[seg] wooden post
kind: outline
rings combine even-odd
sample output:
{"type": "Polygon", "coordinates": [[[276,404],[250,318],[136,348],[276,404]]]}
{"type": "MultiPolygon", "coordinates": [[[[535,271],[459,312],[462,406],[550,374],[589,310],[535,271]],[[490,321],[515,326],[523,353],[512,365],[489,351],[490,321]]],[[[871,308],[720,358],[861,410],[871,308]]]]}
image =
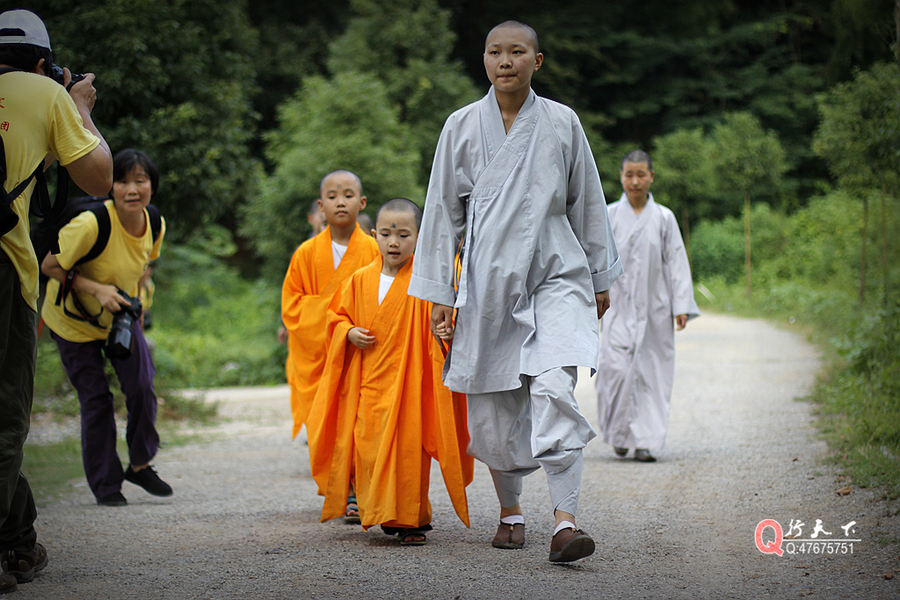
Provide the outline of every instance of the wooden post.
{"type": "Polygon", "coordinates": [[[750,207],[751,209],[749,193],[745,192],[745,203],[744,210],[745,216],[744,220],[745,240],[745,265],[747,292],[749,298],[752,294],[751,269],[751,239],[750,235],[751,231],[750,214],[750,207]]]}

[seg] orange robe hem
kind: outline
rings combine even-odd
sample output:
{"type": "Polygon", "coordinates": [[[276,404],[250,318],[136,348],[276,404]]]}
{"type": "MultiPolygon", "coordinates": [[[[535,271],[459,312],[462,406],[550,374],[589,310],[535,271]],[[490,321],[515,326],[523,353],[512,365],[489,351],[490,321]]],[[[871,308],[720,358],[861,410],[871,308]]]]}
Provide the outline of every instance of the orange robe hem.
{"type": "Polygon", "coordinates": [[[472,481],[474,465],[466,450],[468,439],[465,395],[451,392],[441,381],[443,358],[439,345],[430,332],[431,303],[407,295],[413,260],[401,269],[379,307],[378,292],[382,262],[380,258],[350,277],[335,295],[328,309],[328,354],[322,381],[309,417],[311,469],[321,495],[325,496],[321,517],[322,522],[344,515],[352,475],[363,528],[382,524],[411,529],[431,522],[431,507],[428,497],[431,458],[437,460],[454,509],[465,526],[470,526],[465,487],[472,481]],[[369,330],[377,342],[363,351],[347,341],[347,332],[355,325],[369,330]]]}

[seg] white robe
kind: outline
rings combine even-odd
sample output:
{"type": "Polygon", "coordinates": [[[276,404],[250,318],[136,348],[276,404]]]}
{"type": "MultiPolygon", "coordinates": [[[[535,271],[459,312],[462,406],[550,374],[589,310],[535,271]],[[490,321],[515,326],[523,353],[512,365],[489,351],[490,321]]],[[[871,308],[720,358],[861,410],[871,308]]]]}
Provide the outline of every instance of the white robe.
{"type": "Polygon", "coordinates": [[[520,375],[537,375],[552,368],[571,366],[596,367],[598,354],[598,323],[594,293],[605,291],[622,271],[595,162],[577,115],[568,107],[530,93],[507,135],[493,87],[484,98],[457,111],[447,119],[436,149],[408,294],[433,302],[458,308],[455,336],[444,369],[444,382],[453,392],[484,393],[516,389],[521,386],[520,375]],[[460,264],[458,290],[454,287],[455,256],[464,235],[465,247],[460,264]]]}
{"type": "Polygon", "coordinates": [[[622,198],[609,206],[609,215],[626,273],[614,283],[610,290],[611,307],[603,318],[599,367],[596,381],[600,427],[603,441],[617,447],[655,449],[661,448],[665,440],[674,375],[674,316],[685,313],[689,320],[699,316],[699,310],[695,301],[689,263],[677,222],[671,210],[654,202],[651,194],[641,214],[637,216],[624,194],[622,198]]]}

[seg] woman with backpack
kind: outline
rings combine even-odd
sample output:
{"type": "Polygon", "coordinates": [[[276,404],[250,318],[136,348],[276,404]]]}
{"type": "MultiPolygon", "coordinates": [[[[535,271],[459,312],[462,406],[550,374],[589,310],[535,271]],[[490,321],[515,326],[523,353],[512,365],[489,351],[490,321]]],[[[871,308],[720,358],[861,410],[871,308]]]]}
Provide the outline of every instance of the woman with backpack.
{"type": "Polygon", "coordinates": [[[150,262],[158,257],[165,231],[165,221],[158,217],[154,228],[155,207],[148,213],[148,206],[159,185],[159,170],[144,152],[129,149],[118,152],[113,161],[113,186],[111,196],[99,210],[84,210],[59,230],[59,254],[48,253],[41,264],[42,271],[50,278],[41,314],[58,346],[63,365],[78,395],[81,411],[83,465],[89,485],[99,505],[120,506],[128,504],[121,491],[122,481],[127,480],[158,496],[172,496],[172,488],[161,480],[149,463],[157,453],[160,439],[155,427],[157,404],[153,381],[155,370],[142,330],[139,287],[150,262]],[[106,374],[104,352],[110,360],[126,397],[127,419],[126,435],[130,464],[124,471],[116,450],[116,429],[113,397],[106,374]],[[84,255],[96,253],[98,237],[109,235],[99,254],[82,263],[84,255]]]}

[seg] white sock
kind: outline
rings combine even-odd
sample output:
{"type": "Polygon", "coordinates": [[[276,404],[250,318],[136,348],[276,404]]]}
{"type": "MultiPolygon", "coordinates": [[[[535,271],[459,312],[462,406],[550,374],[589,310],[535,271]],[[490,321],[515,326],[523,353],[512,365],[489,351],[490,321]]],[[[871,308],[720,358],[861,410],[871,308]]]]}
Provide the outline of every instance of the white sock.
{"type": "Polygon", "coordinates": [[[569,521],[563,521],[558,525],[557,525],[553,533],[553,537],[562,530],[568,528],[576,529],[575,524],[569,521]]]}
{"type": "Polygon", "coordinates": [[[500,520],[501,523],[509,525],[524,524],[525,522],[523,515],[509,515],[511,516],[502,517],[500,520]]]}

